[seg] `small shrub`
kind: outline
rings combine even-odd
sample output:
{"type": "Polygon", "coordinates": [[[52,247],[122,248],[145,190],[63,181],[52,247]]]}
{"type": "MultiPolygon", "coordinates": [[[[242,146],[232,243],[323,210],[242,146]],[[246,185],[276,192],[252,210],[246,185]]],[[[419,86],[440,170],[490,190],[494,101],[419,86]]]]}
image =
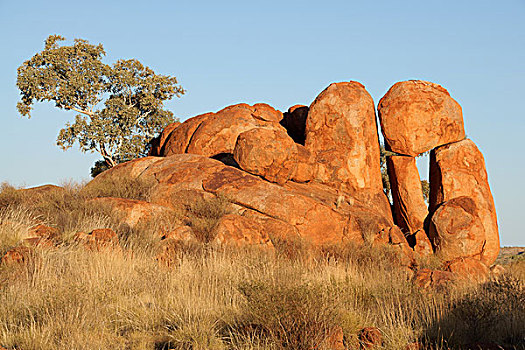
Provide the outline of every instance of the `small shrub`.
{"type": "Polygon", "coordinates": [[[208,199],[199,199],[189,203],[184,209],[185,223],[192,228],[198,240],[205,243],[211,242],[215,238],[213,235],[213,230],[222,217],[232,212],[231,202],[225,197],[221,195],[208,199]]]}
{"type": "Polygon", "coordinates": [[[152,187],[157,183],[152,179],[148,179],[140,177],[135,178],[127,177],[116,178],[110,177],[105,177],[89,184],[81,192],[87,197],[111,197],[149,201],[152,187]]]}
{"type": "Polygon", "coordinates": [[[250,325],[252,330],[270,336],[282,349],[313,349],[318,347],[332,330],[341,323],[342,318],[341,307],[335,291],[317,284],[288,282],[276,283],[268,283],[268,281],[254,281],[241,284],[238,289],[246,299],[246,304],[244,310],[244,323],[250,325]]]}
{"type": "Polygon", "coordinates": [[[525,346],[523,327],[525,323],[525,287],[524,282],[508,274],[485,283],[475,288],[469,288],[466,292],[451,300],[446,313],[441,318],[437,318],[428,330],[430,340],[435,341],[441,338],[447,339],[449,345],[461,346],[472,343],[488,343],[493,342],[509,346],[525,346]]]}
{"type": "Polygon", "coordinates": [[[23,202],[24,196],[17,188],[13,186],[6,182],[0,183],[0,208],[4,208],[8,206],[18,206],[23,202]]]}

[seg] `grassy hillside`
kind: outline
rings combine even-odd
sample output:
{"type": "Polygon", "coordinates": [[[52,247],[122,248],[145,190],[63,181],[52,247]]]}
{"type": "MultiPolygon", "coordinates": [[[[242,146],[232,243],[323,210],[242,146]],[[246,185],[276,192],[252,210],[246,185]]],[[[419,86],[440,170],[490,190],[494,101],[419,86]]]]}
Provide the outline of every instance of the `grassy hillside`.
{"type": "Polygon", "coordinates": [[[313,250],[300,242],[277,245],[275,251],[245,248],[223,248],[203,243],[180,244],[175,252],[170,267],[160,265],[156,258],[163,243],[160,238],[158,220],[132,229],[120,223],[106,208],[86,204],[86,199],[96,195],[83,193],[80,186],[70,186],[64,191],[52,191],[42,194],[25,194],[5,184],[0,193],[0,255],[19,244],[29,229],[41,221],[60,230],[54,248],[37,247],[27,263],[0,266],[0,345],[12,349],[327,349],[327,336],[339,329],[343,331],[345,347],[359,349],[358,332],[365,327],[377,327],[383,334],[382,349],[405,349],[408,344],[418,342],[422,348],[441,349],[464,349],[467,343],[496,343],[510,349],[524,349],[525,342],[525,259],[507,259],[505,274],[482,284],[460,283],[441,290],[421,290],[412,283],[406,271],[396,266],[394,256],[388,250],[363,247],[344,246],[313,250]],[[74,241],[74,234],[107,227],[118,232],[121,249],[88,250],[74,241]]]}

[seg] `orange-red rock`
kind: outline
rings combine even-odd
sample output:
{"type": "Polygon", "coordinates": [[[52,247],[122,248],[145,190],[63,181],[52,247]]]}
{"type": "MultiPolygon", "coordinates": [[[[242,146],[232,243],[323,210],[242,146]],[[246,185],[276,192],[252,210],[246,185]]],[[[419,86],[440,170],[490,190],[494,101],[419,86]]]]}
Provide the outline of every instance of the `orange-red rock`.
{"type": "Polygon", "coordinates": [[[148,156],[161,156],[163,153],[164,146],[166,142],[172,131],[176,129],[177,127],[181,125],[181,123],[179,122],[174,122],[165,127],[164,129],[158,137],[156,137],[150,141],[151,147],[148,153],[148,156]]]}
{"type": "MultiPolygon", "coordinates": [[[[344,191],[356,198],[373,193],[382,193],[382,182],[380,170],[379,142],[377,132],[377,127],[373,100],[362,84],[354,81],[330,84],[315,100],[310,107],[306,124],[306,138],[305,145],[315,158],[316,167],[316,181],[328,184],[344,191]]],[[[386,196],[383,201],[387,202],[386,196]]]]}
{"type": "Polygon", "coordinates": [[[348,218],[324,206],[312,199],[294,193],[277,185],[266,182],[252,175],[247,174],[237,169],[225,166],[222,170],[209,176],[203,183],[203,188],[207,191],[214,193],[220,193],[231,199],[236,203],[244,207],[253,209],[268,216],[284,221],[296,227],[300,235],[314,244],[321,244],[342,242],[347,228],[348,218]]]}
{"type": "Polygon", "coordinates": [[[34,251],[30,247],[22,246],[18,246],[7,251],[1,259],[0,264],[4,264],[10,266],[17,264],[27,263],[32,256],[34,251]]]}
{"type": "Polygon", "coordinates": [[[410,247],[401,229],[397,226],[391,226],[393,227],[386,228],[378,232],[373,238],[372,242],[372,246],[390,245],[395,252],[396,252],[399,259],[399,263],[404,266],[411,266],[414,262],[414,252],[410,247]]]}
{"type": "Polygon", "coordinates": [[[406,233],[413,233],[424,228],[424,222],[428,214],[428,209],[423,197],[421,182],[415,158],[404,156],[391,156],[387,158],[387,166],[390,183],[393,202],[393,212],[395,223],[406,233]]]}
{"type": "Polygon", "coordinates": [[[56,228],[52,227],[42,224],[36,224],[38,225],[32,227],[29,229],[27,237],[30,238],[34,238],[50,240],[57,238],[59,234],[59,230],[56,228]]]}
{"type": "Polygon", "coordinates": [[[381,332],[378,328],[374,327],[367,327],[362,329],[359,333],[358,337],[360,342],[360,349],[378,349],[382,347],[383,340],[383,336],[381,332]]]}
{"type": "MultiPolygon", "coordinates": [[[[127,163],[129,167],[131,176],[152,180],[156,182],[151,191],[151,203],[173,208],[182,208],[198,199],[209,199],[218,194],[223,194],[232,201],[234,208],[244,215],[257,212],[260,221],[265,223],[265,229],[269,236],[284,234],[296,235],[314,244],[330,244],[348,241],[363,244],[363,233],[373,234],[393,225],[392,219],[364,203],[358,201],[346,194],[341,202],[336,201],[341,196],[336,189],[319,183],[302,183],[288,182],[283,186],[270,183],[236,168],[227,166],[216,160],[193,154],[179,154],[163,158],[148,157],[122,164],[105,172],[105,176],[112,176],[113,172],[124,176],[127,163]],[[141,168],[141,172],[132,171],[141,168]]],[[[99,181],[97,176],[92,182],[99,181]]]]}
{"type": "Polygon", "coordinates": [[[413,80],[400,82],[392,86],[378,104],[378,112],[382,131],[386,144],[391,151],[405,155],[414,156],[428,151],[434,148],[448,143],[462,140],[465,136],[461,106],[451,97],[447,90],[437,84],[424,81],[413,80]]]}
{"type": "Polygon", "coordinates": [[[215,237],[213,241],[214,243],[239,246],[248,245],[255,245],[264,246],[269,248],[273,248],[272,242],[268,233],[260,223],[255,220],[242,216],[234,214],[228,214],[221,218],[215,227],[212,233],[215,237]]]}
{"type": "Polygon", "coordinates": [[[315,349],[338,350],[346,350],[344,342],[344,335],[342,327],[336,326],[327,332],[327,334],[321,345],[315,349]]]}
{"type": "Polygon", "coordinates": [[[195,132],[199,127],[203,121],[212,116],[215,113],[207,113],[190,118],[185,121],[179,126],[171,132],[167,138],[161,151],[160,156],[168,156],[176,154],[181,154],[186,153],[189,143],[193,136],[195,132]]]}
{"type": "Polygon", "coordinates": [[[419,287],[425,289],[433,288],[436,289],[441,289],[445,288],[456,281],[456,277],[454,273],[447,271],[436,270],[426,269],[422,269],[417,271],[412,281],[419,287]]]}
{"type": "Polygon", "coordinates": [[[479,282],[483,282],[487,280],[490,272],[489,268],[478,259],[472,258],[466,257],[468,258],[462,258],[456,259],[447,263],[445,269],[447,271],[449,271],[457,275],[458,277],[479,282]]]}
{"type": "Polygon", "coordinates": [[[303,146],[299,144],[296,144],[297,154],[297,164],[295,173],[292,176],[292,180],[298,182],[307,182],[311,181],[314,177],[315,173],[315,161],[311,153],[303,146]]]}
{"type": "Polygon", "coordinates": [[[430,161],[430,192],[429,209],[432,214],[440,204],[461,196],[465,196],[471,198],[477,208],[482,228],[479,233],[473,231],[469,233],[469,239],[482,242],[483,248],[470,251],[466,256],[477,254],[481,252],[481,260],[488,266],[494,262],[499,252],[499,237],[496,212],[489,184],[483,156],[472,140],[465,140],[440,147],[431,152],[430,161]],[[472,237],[475,233],[478,237],[472,237]]]}
{"type": "Polygon", "coordinates": [[[168,232],[164,235],[162,237],[163,241],[165,239],[172,239],[174,240],[186,242],[195,241],[196,239],[195,235],[191,227],[184,225],[176,228],[168,232]]]}
{"type": "Polygon", "coordinates": [[[119,217],[122,221],[131,227],[135,227],[137,224],[146,222],[151,220],[158,219],[161,215],[170,213],[172,211],[168,208],[160,205],[138,200],[109,197],[101,197],[90,200],[91,203],[99,204],[107,206],[112,209],[112,213],[119,217]]]}
{"type": "Polygon", "coordinates": [[[264,128],[285,130],[279,123],[282,117],[280,112],[265,104],[258,104],[251,106],[244,104],[236,104],[238,105],[229,106],[216,113],[208,113],[189,119],[183,123],[172,132],[165,143],[164,149],[161,155],[166,156],[183,153],[201,154],[208,157],[212,157],[227,153],[232,153],[238,136],[240,134],[251,129],[260,127],[264,128]]]}
{"type": "Polygon", "coordinates": [[[277,183],[282,185],[292,177],[296,171],[297,165],[297,150],[294,142],[287,134],[284,130],[276,129],[270,129],[254,128],[239,135],[237,139],[233,153],[233,157],[241,169],[252,174],[261,176],[269,181],[277,183]]]}
{"type": "Polygon", "coordinates": [[[479,259],[483,251],[485,243],[485,232],[476,203],[469,197],[461,196],[444,203],[434,212],[430,221],[429,236],[432,241],[437,256],[444,261],[450,261],[458,258],[470,256],[475,256],[479,259]]]}
{"type": "Polygon", "coordinates": [[[116,250],[120,250],[119,242],[117,234],[113,230],[108,228],[102,229],[96,229],[87,234],[80,232],[76,234],[75,239],[78,242],[84,245],[88,249],[94,251],[101,251],[107,249],[116,250]]]}
{"type": "Polygon", "coordinates": [[[427,256],[433,254],[433,250],[431,242],[428,236],[424,230],[419,230],[414,233],[408,236],[407,235],[407,240],[414,251],[421,256],[427,256]]]}
{"type": "Polygon", "coordinates": [[[270,122],[275,122],[280,123],[283,118],[283,113],[275,109],[269,105],[264,103],[257,103],[252,106],[253,111],[252,112],[252,116],[259,119],[270,122]]]}
{"type": "Polygon", "coordinates": [[[280,123],[287,131],[289,136],[294,140],[297,144],[304,145],[306,136],[305,131],[306,125],[306,121],[308,114],[309,108],[306,106],[300,105],[296,105],[289,108],[287,112],[284,113],[283,118],[280,123]]]}

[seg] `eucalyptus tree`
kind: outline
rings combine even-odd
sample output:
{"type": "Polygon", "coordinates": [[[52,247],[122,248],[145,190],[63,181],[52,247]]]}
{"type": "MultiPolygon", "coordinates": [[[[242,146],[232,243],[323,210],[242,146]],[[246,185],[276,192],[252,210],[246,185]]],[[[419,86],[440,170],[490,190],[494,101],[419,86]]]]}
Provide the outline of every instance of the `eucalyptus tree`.
{"type": "Polygon", "coordinates": [[[119,60],[111,66],[102,62],[105,52],[102,44],[94,45],[85,40],[75,38],[73,46],[59,45],[65,38],[58,35],[51,35],[45,41],[44,49],[18,67],[17,84],[21,94],[21,100],[16,106],[21,115],[29,117],[34,103],[50,101],[59,109],[77,112],[73,123],[67,123],[57,136],[57,145],[65,150],[78,142],[81,152],[99,152],[108,167],[113,167],[119,162],[146,155],[148,142],[167,125],[174,121],[173,113],[164,109],[163,102],[179,96],[185,93],[175,77],[157,74],[137,60],[133,59],[119,60]]]}

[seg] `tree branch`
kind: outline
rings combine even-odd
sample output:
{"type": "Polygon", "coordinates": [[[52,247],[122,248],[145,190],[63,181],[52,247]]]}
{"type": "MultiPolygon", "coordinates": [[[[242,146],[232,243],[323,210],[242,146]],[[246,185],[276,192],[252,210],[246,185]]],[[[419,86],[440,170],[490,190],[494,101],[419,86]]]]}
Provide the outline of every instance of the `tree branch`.
{"type": "Polygon", "coordinates": [[[93,117],[94,113],[92,112],[83,110],[75,107],[69,106],[65,106],[63,107],[69,110],[73,110],[79,113],[87,115],[90,117],[93,117]]]}

